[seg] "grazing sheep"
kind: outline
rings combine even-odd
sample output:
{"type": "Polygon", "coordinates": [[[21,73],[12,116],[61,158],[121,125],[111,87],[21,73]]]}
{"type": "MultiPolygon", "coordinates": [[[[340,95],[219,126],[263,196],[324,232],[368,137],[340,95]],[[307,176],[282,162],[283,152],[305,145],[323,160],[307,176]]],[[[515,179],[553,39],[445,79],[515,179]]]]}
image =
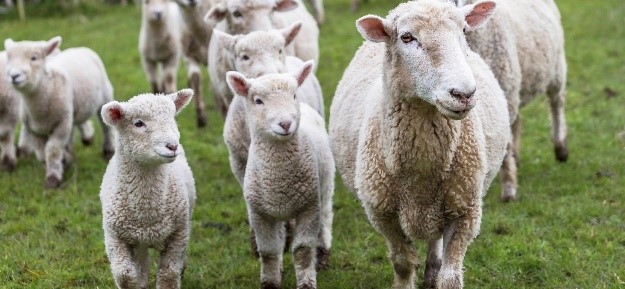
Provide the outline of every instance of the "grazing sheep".
{"type": "Polygon", "coordinates": [[[495,2],[484,1],[458,8],[450,3],[437,0],[422,0],[401,4],[389,13],[386,19],[371,15],[360,18],[357,22],[358,30],[367,40],[356,53],[339,83],[330,112],[330,139],[337,166],[345,184],[358,196],[372,225],[386,238],[394,273],[393,288],[415,288],[417,257],[411,241],[422,240],[429,245],[424,281],[427,288],[463,288],[463,261],[468,245],[479,233],[482,211],[482,198],[500,167],[510,138],[509,119],[505,97],[492,73],[482,59],[469,49],[462,30],[473,30],[486,22],[495,8],[495,2]]]}
{"type": "MultiPolygon", "coordinates": [[[[318,43],[319,30],[314,20],[299,0],[223,0],[225,1],[214,5],[204,18],[206,23],[217,30],[233,35],[238,34],[246,34],[253,31],[284,28],[296,22],[302,22],[301,30],[284,52],[289,55],[293,55],[305,61],[313,59],[318,63],[319,52],[318,43]]],[[[219,109],[225,119],[232,98],[232,95],[224,80],[227,65],[224,61],[231,52],[223,48],[218,41],[213,41],[214,32],[209,45],[208,58],[208,68],[214,96],[223,98],[224,106],[219,109]]]]}
{"type": "Polygon", "coordinates": [[[191,216],[196,197],[194,179],[183,150],[179,142],[180,134],[174,118],[191,100],[194,92],[190,89],[185,89],[176,93],[165,95],[142,94],[122,103],[113,101],[101,108],[104,121],[118,132],[116,147],[117,152],[110,161],[103,177],[100,194],[103,216],[103,226],[106,250],[111,266],[112,273],[118,288],[149,288],[149,262],[148,247],[160,251],[160,259],[156,276],[156,288],[180,288],[181,274],[186,264],[186,248],[189,240],[191,216]]]}
{"type": "MultiPolygon", "coordinates": [[[[567,136],[567,129],[564,110],[567,66],[565,56],[563,30],[558,9],[552,0],[528,0],[524,1],[506,0],[499,0],[497,11],[483,29],[467,32],[467,40],[472,50],[481,55],[492,70],[508,99],[513,135],[513,140],[509,148],[501,170],[502,188],[502,200],[507,201],[516,199],[517,183],[517,163],[520,155],[521,123],[519,109],[541,94],[548,94],[551,111],[551,131],[556,157],[561,163],[568,159],[567,136]]],[[[474,0],[460,1],[454,0],[460,4],[477,2],[474,0]]]]}
{"type": "Polygon", "coordinates": [[[323,118],[309,106],[300,102],[295,95],[296,88],[301,85],[313,68],[313,61],[307,61],[297,74],[267,74],[257,78],[248,79],[238,72],[228,72],[227,79],[228,85],[239,98],[243,98],[245,112],[250,129],[250,138],[249,161],[245,172],[244,191],[250,223],[255,232],[261,264],[261,288],[280,288],[283,249],[285,241],[284,221],[295,219],[294,237],[292,249],[297,281],[297,288],[316,288],[316,255],[322,252],[329,254],[331,239],[333,182],[334,174],[334,165],[323,118]]]}
{"type": "Polygon", "coordinates": [[[100,58],[93,50],[84,47],[70,48],[58,53],[61,37],[56,36],[48,41],[24,41],[16,42],[8,38],[4,43],[8,58],[8,75],[11,79],[14,88],[20,92],[24,105],[24,114],[23,127],[19,142],[20,147],[26,145],[35,152],[37,158],[46,163],[46,188],[58,188],[63,177],[64,166],[72,162],[72,129],[74,125],[78,127],[83,143],[88,145],[93,141],[94,131],[90,118],[96,113],[101,123],[104,136],[103,149],[104,157],[109,158],[114,154],[114,134],[102,121],[98,110],[107,102],[113,100],[113,88],[109,80],[104,66],[100,58]]]}
{"type": "MultiPolygon", "coordinates": [[[[204,99],[202,95],[201,82],[201,72],[200,65],[207,66],[208,54],[208,46],[212,32],[212,27],[207,27],[203,20],[204,16],[214,4],[215,0],[176,0],[180,7],[185,25],[182,35],[182,45],[183,53],[187,67],[188,84],[194,91],[195,95],[196,115],[196,119],[198,127],[203,127],[207,124],[204,99]]],[[[221,98],[214,97],[217,108],[223,106],[221,98]]]]}
{"type": "Polygon", "coordinates": [[[179,7],[178,5],[168,0],[150,0],[142,2],[142,18],[139,36],[139,52],[141,56],[142,65],[150,83],[153,93],[173,93],[176,89],[176,75],[182,51],[182,32],[184,28],[179,7]]]}
{"type": "Polygon", "coordinates": [[[15,169],[17,163],[16,158],[16,152],[14,136],[17,125],[21,118],[21,101],[20,97],[17,93],[11,86],[6,74],[7,57],[6,52],[2,51],[0,53],[0,169],[11,171],[15,169]]]}

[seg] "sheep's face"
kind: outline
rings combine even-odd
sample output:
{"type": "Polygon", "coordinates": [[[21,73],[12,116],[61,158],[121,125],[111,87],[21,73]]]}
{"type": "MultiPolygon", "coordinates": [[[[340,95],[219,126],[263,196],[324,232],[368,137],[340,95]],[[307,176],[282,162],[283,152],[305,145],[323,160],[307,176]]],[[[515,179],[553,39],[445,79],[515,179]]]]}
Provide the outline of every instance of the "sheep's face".
{"type": "Polygon", "coordinates": [[[298,4],[293,0],[227,0],[217,4],[210,9],[203,20],[213,27],[222,20],[226,21],[228,25],[228,33],[235,34],[246,34],[252,31],[265,30],[273,29],[272,14],[275,12],[280,12],[289,11],[296,8],[298,4]]]}
{"type": "Polygon", "coordinates": [[[124,103],[113,101],[102,107],[102,117],[106,124],[115,128],[118,132],[118,148],[124,158],[131,158],[133,162],[145,165],[155,165],[173,162],[180,152],[179,143],[180,134],[174,117],[190,100],[193,94],[192,90],[186,89],[169,95],[157,94],[144,94],[136,96],[124,103]]]}
{"type": "Polygon", "coordinates": [[[272,73],[280,73],[285,72],[285,39],[279,32],[275,30],[269,31],[256,31],[241,37],[237,40],[234,49],[234,68],[248,77],[258,77],[265,74],[272,73]]]}
{"type": "Polygon", "coordinates": [[[5,47],[7,54],[7,63],[6,70],[2,73],[6,73],[8,81],[10,81],[16,89],[23,90],[31,90],[37,87],[41,79],[46,73],[46,58],[50,55],[57,52],[61,41],[61,37],[55,37],[48,41],[25,41],[15,42],[10,39],[5,40],[5,47]]]}
{"type": "Polygon", "coordinates": [[[236,95],[245,99],[245,108],[251,133],[263,138],[276,139],[290,139],[299,127],[300,113],[300,105],[295,93],[297,89],[306,78],[312,69],[313,63],[314,62],[310,61],[305,63],[301,70],[294,75],[289,73],[279,74],[267,74],[257,78],[247,79],[241,74],[237,72],[228,72],[227,77],[228,84],[236,95]]]}
{"type": "Polygon", "coordinates": [[[157,23],[162,23],[167,20],[169,13],[169,0],[143,0],[142,10],[143,14],[150,22],[157,23]]]}
{"type": "Polygon", "coordinates": [[[495,8],[495,2],[484,1],[458,8],[451,3],[437,0],[421,0],[401,4],[384,19],[374,16],[365,16],[357,21],[358,29],[367,40],[386,43],[389,65],[386,69],[395,69],[393,82],[398,84],[395,89],[414,92],[408,93],[404,97],[418,97],[435,106],[441,114],[453,119],[463,119],[475,105],[477,100],[473,95],[476,90],[476,82],[467,58],[470,50],[467,44],[463,31],[477,28],[488,20],[495,8]]]}

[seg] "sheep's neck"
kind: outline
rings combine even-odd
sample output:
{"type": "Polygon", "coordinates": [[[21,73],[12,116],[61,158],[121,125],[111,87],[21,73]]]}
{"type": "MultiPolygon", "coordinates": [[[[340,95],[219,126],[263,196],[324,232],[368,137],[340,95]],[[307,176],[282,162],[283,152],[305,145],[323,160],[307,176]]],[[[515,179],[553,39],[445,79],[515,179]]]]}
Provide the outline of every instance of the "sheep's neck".
{"type": "Polygon", "coordinates": [[[290,167],[295,165],[298,158],[300,148],[299,143],[299,136],[297,130],[288,140],[269,140],[257,135],[251,134],[251,138],[250,151],[254,150],[256,158],[264,160],[266,164],[271,164],[272,167],[290,167]]]}
{"type": "MultiPolygon", "coordinates": [[[[129,189],[127,193],[128,201],[134,203],[140,203],[148,205],[150,199],[151,200],[160,199],[163,194],[163,190],[166,186],[167,176],[165,169],[165,165],[161,164],[155,165],[145,165],[139,164],[127,157],[118,158],[120,164],[119,168],[119,183],[124,183],[127,188],[129,189]]],[[[121,150],[120,152],[120,156],[125,155],[121,150]]]]}

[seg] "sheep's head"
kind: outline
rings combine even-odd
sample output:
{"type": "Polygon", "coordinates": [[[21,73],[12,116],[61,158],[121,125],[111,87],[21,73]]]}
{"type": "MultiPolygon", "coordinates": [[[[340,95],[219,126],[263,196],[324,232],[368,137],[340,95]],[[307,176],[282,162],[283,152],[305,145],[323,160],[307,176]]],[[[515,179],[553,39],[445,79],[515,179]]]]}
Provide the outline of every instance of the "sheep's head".
{"type": "Polygon", "coordinates": [[[288,27],[279,30],[259,31],[250,32],[249,34],[233,36],[217,30],[213,30],[217,40],[224,47],[230,51],[233,51],[232,60],[235,70],[240,72],[247,77],[258,77],[265,74],[286,72],[285,61],[285,47],[291,43],[301,28],[301,23],[297,22],[288,27]]]}
{"type": "Polygon", "coordinates": [[[403,3],[389,13],[386,19],[371,15],[365,16],[357,20],[357,28],[366,40],[386,43],[387,54],[390,64],[387,69],[392,69],[396,71],[391,85],[397,85],[396,90],[408,92],[405,97],[419,97],[436,107],[441,114],[453,119],[463,119],[475,105],[477,100],[473,95],[476,90],[476,81],[467,60],[469,49],[463,31],[475,29],[486,23],[494,11],[496,4],[491,1],[482,1],[461,7],[457,7],[450,2],[437,0],[420,0],[413,2],[403,3]]]}
{"type": "Polygon", "coordinates": [[[247,78],[241,73],[232,71],[228,72],[226,79],[230,88],[237,97],[243,97],[250,130],[254,134],[262,138],[281,139],[288,139],[296,132],[299,126],[300,114],[300,105],[295,93],[297,89],[304,81],[313,69],[314,61],[310,60],[303,64],[299,71],[293,74],[289,73],[279,74],[267,74],[257,78],[247,78]]]}
{"type": "Polygon", "coordinates": [[[136,96],[125,102],[112,101],[102,107],[101,115],[106,124],[116,129],[118,133],[118,146],[116,150],[125,158],[130,158],[135,162],[145,165],[152,165],[173,162],[181,151],[178,149],[180,134],[174,117],[188,104],[194,94],[192,89],[184,89],[174,93],[166,95],[162,94],[143,94],[136,96]]]}
{"type": "Polygon", "coordinates": [[[47,41],[24,41],[16,42],[11,39],[6,39],[4,43],[5,49],[7,53],[7,64],[6,71],[1,73],[6,73],[8,79],[16,89],[23,90],[30,90],[37,87],[41,78],[46,74],[46,57],[57,52],[61,42],[61,37],[57,36],[47,41]]]}
{"type": "Polygon", "coordinates": [[[169,15],[169,0],[143,0],[142,8],[142,12],[144,16],[148,20],[153,23],[164,23],[169,15]]]}
{"type": "Polygon", "coordinates": [[[273,12],[282,12],[289,11],[296,8],[298,3],[293,0],[224,0],[211,8],[204,17],[204,21],[211,27],[215,27],[220,21],[225,20],[229,27],[227,32],[233,34],[246,34],[252,31],[273,29],[272,16],[273,12]]]}

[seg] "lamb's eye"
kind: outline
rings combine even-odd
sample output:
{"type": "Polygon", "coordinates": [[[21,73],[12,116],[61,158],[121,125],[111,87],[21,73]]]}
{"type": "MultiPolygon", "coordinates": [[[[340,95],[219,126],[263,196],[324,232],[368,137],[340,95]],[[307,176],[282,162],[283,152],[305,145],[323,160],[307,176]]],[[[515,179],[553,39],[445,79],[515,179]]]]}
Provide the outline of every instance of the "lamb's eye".
{"type": "Polygon", "coordinates": [[[255,104],[259,105],[263,105],[264,104],[262,100],[258,98],[257,98],[254,100],[255,104]]]}
{"type": "Polygon", "coordinates": [[[37,56],[32,56],[30,60],[32,61],[36,61],[38,59],[37,56]]]}
{"type": "Polygon", "coordinates": [[[294,98],[295,100],[296,96],[294,93],[294,98]]]}
{"type": "Polygon", "coordinates": [[[249,60],[249,56],[245,55],[243,55],[242,58],[242,60],[246,61],[249,60]]]}
{"type": "Polygon", "coordinates": [[[138,128],[146,126],[145,125],[145,123],[141,120],[135,120],[137,121],[133,121],[135,122],[133,123],[135,127],[139,127],[138,128]]]}
{"type": "Polygon", "coordinates": [[[406,32],[400,36],[401,40],[405,43],[409,43],[416,39],[410,34],[412,33],[406,32]]]}
{"type": "Polygon", "coordinates": [[[232,13],[233,17],[238,17],[236,18],[242,17],[242,15],[240,11],[236,10],[235,9],[232,13]]]}
{"type": "Polygon", "coordinates": [[[283,54],[281,53],[283,52],[281,48],[279,51],[279,54],[283,54]]]}

